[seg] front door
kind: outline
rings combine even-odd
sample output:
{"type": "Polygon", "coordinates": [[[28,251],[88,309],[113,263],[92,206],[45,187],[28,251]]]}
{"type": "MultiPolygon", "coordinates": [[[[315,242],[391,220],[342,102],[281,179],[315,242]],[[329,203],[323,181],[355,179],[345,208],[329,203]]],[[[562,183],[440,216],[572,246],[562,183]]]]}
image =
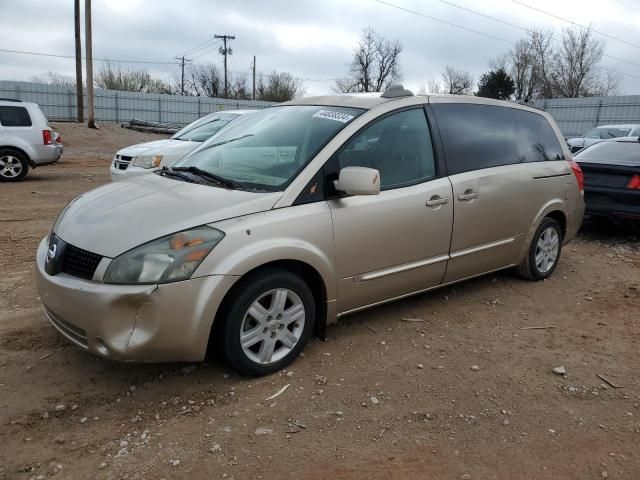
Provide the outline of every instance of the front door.
{"type": "Polygon", "coordinates": [[[438,178],[436,170],[430,134],[424,110],[420,107],[392,113],[372,123],[348,142],[336,155],[339,168],[350,166],[364,166],[380,170],[381,190],[380,195],[339,197],[329,200],[334,225],[335,259],[338,282],[338,310],[342,313],[432,287],[440,284],[446,270],[453,217],[451,185],[447,178],[438,178]]]}

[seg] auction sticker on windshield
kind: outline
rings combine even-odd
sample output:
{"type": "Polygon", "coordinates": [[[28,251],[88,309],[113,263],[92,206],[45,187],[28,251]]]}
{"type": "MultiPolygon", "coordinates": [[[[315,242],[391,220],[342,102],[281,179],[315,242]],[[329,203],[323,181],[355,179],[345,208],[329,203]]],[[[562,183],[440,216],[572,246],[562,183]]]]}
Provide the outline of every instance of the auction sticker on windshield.
{"type": "Polygon", "coordinates": [[[320,110],[313,115],[314,118],[320,118],[332,120],[337,121],[343,123],[347,123],[355,117],[349,114],[337,111],[327,110],[320,110]]]}

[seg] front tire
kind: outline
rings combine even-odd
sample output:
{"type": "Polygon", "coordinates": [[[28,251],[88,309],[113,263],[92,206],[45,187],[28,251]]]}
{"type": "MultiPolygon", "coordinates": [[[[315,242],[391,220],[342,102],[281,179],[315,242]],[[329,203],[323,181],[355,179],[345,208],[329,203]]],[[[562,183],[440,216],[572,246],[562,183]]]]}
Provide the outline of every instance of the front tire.
{"type": "Polygon", "coordinates": [[[518,274],[524,278],[530,280],[539,281],[548,278],[555,270],[559,261],[562,247],[563,232],[559,223],[554,218],[546,217],[540,224],[533,237],[527,256],[517,268],[518,274]]]}
{"type": "Polygon", "coordinates": [[[0,181],[9,182],[19,181],[27,175],[28,169],[29,167],[27,159],[24,154],[18,151],[10,149],[2,149],[0,152],[0,181]]]}
{"type": "Polygon", "coordinates": [[[259,272],[244,280],[235,291],[235,297],[231,302],[221,331],[225,360],[243,376],[260,376],[273,373],[285,367],[295,360],[304,348],[312,333],[316,314],[316,307],[313,295],[308,285],[299,277],[285,270],[271,269],[259,272]]]}

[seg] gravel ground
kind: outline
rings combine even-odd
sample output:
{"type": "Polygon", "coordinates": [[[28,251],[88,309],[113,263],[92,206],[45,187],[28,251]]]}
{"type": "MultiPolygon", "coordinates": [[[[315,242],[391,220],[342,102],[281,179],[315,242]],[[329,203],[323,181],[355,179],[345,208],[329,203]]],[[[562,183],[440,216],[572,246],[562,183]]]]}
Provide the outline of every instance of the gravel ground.
{"type": "Polygon", "coordinates": [[[175,478],[180,479],[508,479],[640,479],[640,382],[637,373],[640,362],[640,244],[637,235],[608,227],[589,228],[564,250],[558,270],[549,280],[538,283],[524,282],[507,271],[356,314],[329,328],[327,342],[313,341],[289,370],[262,379],[246,380],[216,363],[139,365],[121,364],[92,357],[61,338],[43,318],[32,272],[36,245],[49,229],[57,212],[75,195],[108,181],[108,160],[118,147],[162,137],[105,126],[97,133],[73,124],[56,124],[68,149],[58,164],[37,169],[22,183],[0,185],[0,246],[0,479],[58,478],[63,479],[175,478]],[[555,367],[564,367],[565,374],[552,373],[555,367]],[[286,386],[286,390],[274,399],[266,400],[286,386]]]}

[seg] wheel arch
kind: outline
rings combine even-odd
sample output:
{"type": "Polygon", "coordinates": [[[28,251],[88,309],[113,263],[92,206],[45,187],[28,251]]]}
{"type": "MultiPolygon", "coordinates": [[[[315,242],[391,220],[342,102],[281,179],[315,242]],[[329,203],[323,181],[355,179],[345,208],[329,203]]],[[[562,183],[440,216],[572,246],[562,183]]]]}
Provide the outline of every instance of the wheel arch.
{"type": "Polygon", "coordinates": [[[548,202],[541,208],[535,217],[527,234],[526,240],[523,244],[523,248],[520,255],[518,262],[519,263],[525,258],[528,253],[532,239],[536,231],[543,220],[548,217],[555,219],[561,226],[563,234],[563,237],[566,237],[568,225],[568,212],[566,204],[562,201],[557,199],[548,202]]]}
{"type": "Polygon", "coordinates": [[[317,310],[314,328],[314,335],[324,340],[326,336],[327,314],[327,286],[320,272],[309,263],[296,259],[280,259],[270,261],[254,267],[241,276],[226,293],[216,313],[210,333],[209,346],[217,346],[224,320],[235,294],[250,278],[270,269],[278,269],[287,271],[300,277],[309,287],[313,295],[317,310]]]}

